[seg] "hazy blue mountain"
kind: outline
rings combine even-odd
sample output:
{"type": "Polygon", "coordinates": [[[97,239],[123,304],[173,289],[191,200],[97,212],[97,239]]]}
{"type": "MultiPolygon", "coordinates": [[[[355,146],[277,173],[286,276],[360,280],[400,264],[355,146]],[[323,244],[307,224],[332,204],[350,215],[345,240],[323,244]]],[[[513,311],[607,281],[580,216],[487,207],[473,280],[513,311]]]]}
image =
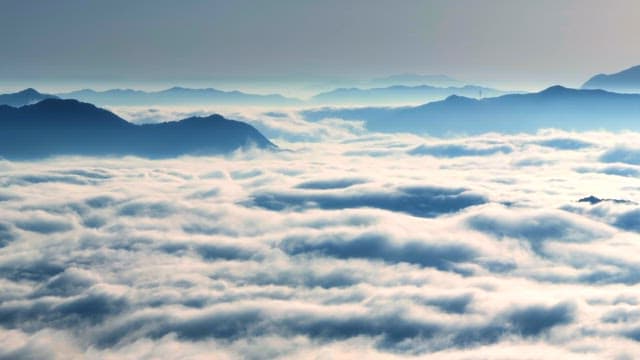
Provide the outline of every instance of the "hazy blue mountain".
{"type": "Polygon", "coordinates": [[[640,65],[638,65],[613,74],[599,74],[593,77],[581,86],[584,89],[602,89],[617,92],[640,92],[640,65]]]}
{"type": "Polygon", "coordinates": [[[460,87],[466,85],[462,82],[446,75],[426,75],[406,73],[404,74],[398,74],[385,77],[376,78],[371,80],[371,84],[382,87],[392,86],[397,85],[412,86],[427,85],[439,87],[460,87]]]}
{"type": "Polygon", "coordinates": [[[569,130],[585,130],[596,129],[619,130],[625,129],[640,130],[640,95],[611,93],[601,90],[580,90],[554,86],[537,93],[506,95],[494,98],[474,99],[452,95],[444,100],[415,107],[385,108],[361,108],[343,109],[327,108],[302,112],[309,120],[316,120],[328,117],[356,120],[364,120],[368,129],[383,132],[408,132],[437,135],[452,135],[475,134],[494,131],[507,133],[524,132],[532,132],[542,128],[557,128],[569,130]]]}
{"type": "Polygon", "coordinates": [[[595,196],[591,195],[590,196],[583,198],[579,199],[578,202],[583,202],[588,203],[592,205],[594,205],[598,204],[602,202],[610,202],[620,204],[635,204],[635,203],[629,200],[621,199],[599,198],[595,196]]]}
{"type": "Polygon", "coordinates": [[[4,94],[0,94],[0,105],[19,106],[27,105],[36,103],[45,99],[52,98],[57,98],[56,96],[48,94],[44,94],[39,92],[32,88],[30,88],[14,93],[4,94]]]}
{"type": "Polygon", "coordinates": [[[397,85],[388,87],[380,88],[363,89],[359,88],[342,88],[316,95],[311,99],[313,103],[342,105],[347,104],[386,105],[393,104],[422,103],[445,99],[449,96],[456,95],[474,98],[489,97],[493,97],[507,94],[507,92],[489,88],[471,85],[459,87],[437,87],[428,85],[412,86],[397,85]]]}
{"type": "Polygon", "coordinates": [[[179,87],[174,87],[165,90],[150,92],[128,89],[115,89],[103,91],[98,91],[87,89],[72,92],[57,94],[60,98],[74,99],[99,105],[130,105],[134,106],[155,105],[206,105],[210,104],[217,105],[295,105],[300,104],[301,100],[286,97],[277,94],[265,95],[251,94],[238,91],[224,91],[211,88],[201,89],[195,89],[179,87]]]}
{"type": "Polygon", "coordinates": [[[253,146],[261,148],[276,148],[273,144],[251,126],[245,123],[226,119],[218,115],[201,118],[194,117],[178,121],[155,124],[137,125],[130,123],[106,110],[98,108],[93,105],[72,100],[48,99],[35,104],[21,107],[0,106],[0,157],[12,159],[25,159],[59,155],[134,155],[155,158],[168,157],[190,154],[198,155],[227,153],[242,148],[253,146]]]}

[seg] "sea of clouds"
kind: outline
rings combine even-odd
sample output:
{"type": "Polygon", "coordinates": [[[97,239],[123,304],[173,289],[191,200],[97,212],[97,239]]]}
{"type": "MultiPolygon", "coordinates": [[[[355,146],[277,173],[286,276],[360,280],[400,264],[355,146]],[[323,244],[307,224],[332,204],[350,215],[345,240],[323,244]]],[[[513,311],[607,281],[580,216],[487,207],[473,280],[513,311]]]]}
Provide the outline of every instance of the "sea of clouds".
{"type": "MultiPolygon", "coordinates": [[[[311,124],[294,113],[233,112],[225,115],[250,122],[273,139],[282,149],[277,152],[247,151],[224,157],[187,157],[167,159],[65,157],[31,162],[0,162],[0,359],[101,359],[320,358],[386,358],[436,357],[440,359],[499,358],[630,359],[640,352],[640,203],[640,133],[572,133],[549,130],[527,135],[488,135],[450,139],[367,133],[361,123],[329,119],[311,124]],[[607,200],[593,203],[577,201],[590,195],[607,200]]],[[[140,122],[198,114],[194,111],[115,109],[121,115],[140,122]]]]}

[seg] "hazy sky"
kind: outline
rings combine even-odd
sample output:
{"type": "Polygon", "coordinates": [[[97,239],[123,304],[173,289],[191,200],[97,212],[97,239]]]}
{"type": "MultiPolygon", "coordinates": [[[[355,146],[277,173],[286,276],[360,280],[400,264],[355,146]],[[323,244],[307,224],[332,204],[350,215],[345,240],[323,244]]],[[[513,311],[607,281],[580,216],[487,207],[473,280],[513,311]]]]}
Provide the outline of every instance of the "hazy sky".
{"type": "Polygon", "coordinates": [[[113,0],[106,1],[88,0],[0,0],[0,79],[0,88],[27,84],[46,86],[71,86],[87,84],[185,84],[197,82],[215,84],[215,78],[271,79],[285,77],[290,79],[314,76],[365,78],[406,72],[447,74],[467,81],[511,87],[535,87],[556,83],[577,86],[594,73],[615,71],[640,63],[640,47],[636,46],[640,27],[640,1],[567,0],[509,1],[412,1],[355,0],[293,1],[113,0]]]}

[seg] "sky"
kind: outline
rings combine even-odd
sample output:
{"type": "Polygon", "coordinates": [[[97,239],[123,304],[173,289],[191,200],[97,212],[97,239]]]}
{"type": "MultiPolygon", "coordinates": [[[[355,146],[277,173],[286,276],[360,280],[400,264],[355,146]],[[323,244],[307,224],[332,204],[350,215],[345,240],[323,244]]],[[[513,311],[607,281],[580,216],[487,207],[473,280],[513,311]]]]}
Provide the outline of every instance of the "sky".
{"type": "MultiPolygon", "coordinates": [[[[154,159],[135,156],[58,156],[25,161],[0,158],[0,359],[353,359],[634,359],[640,352],[640,132],[614,131],[624,118],[604,105],[586,117],[568,117],[565,110],[576,92],[556,88],[542,95],[513,95],[497,104],[535,104],[537,114],[556,112],[558,124],[539,118],[497,116],[487,123],[488,132],[464,116],[475,109],[494,109],[493,102],[450,97],[445,106],[461,104],[462,117],[431,118],[427,107],[365,110],[365,119],[328,111],[309,112],[295,106],[270,108],[194,103],[107,106],[106,110],[137,124],[187,119],[183,125],[215,127],[243,144],[218,118],[192,119],[216,113],[254,127],[279,149],[240,148],[218,156],[192,155],[154,159]],[[375,117],[395,131],[411,122],[413,134],[376,132],[375,117]],[[546,124],[562,128],[598,128],[582,132],[543,128],[546,124]],[[423,133],[447,125],[444,138],[423,133]]],[[[316,90],[401,73],[444,74],[468,82],[520,90],[555,85],[578,86],[594,73],[616,71],[640,63],[639,1],[284,1],[100,1],[0,1],[0,90],[35,87],[44,92],[77,88],[207,86],[293,93],[316,90]]],[[[0,107],[0,131],[22,137],[42,133],[28,121],[33,113],[51,130],[67,114],[75,125],[92,112],[115,121],[109,114],[73,100],[51,100],[18,108],[0,107]]],[[[55,131],[38,137],[24,154],[75,147],[56,144],[55,131]]],[[[619,98],[629,105],[635,96],[592,92],[580,92],[592,99],[619,98]]],[[[177,123],[168,137],[188,142],[177,123]]],[[[111,134],[101,126],[95,130],[106,138],[111,134]]]]}
{"type": "Polygon", "coordinates": [[[158,88],[171,85],[222,86],[268,87],[274,84],[333,82],[340,84],[339,79],[364,79],[401,73],[444,74],[469,82],[526,90],[556,84],[577,86],[596,73],[611,73],[640,63],[640,48],[633,45],[640,30],[640,3],[633,0],[489,1],[403,1],[365,0],[289,1],[116,0],[110,1],[82,0],[47,1],[39,0],[1,0],[0,25],[0,89],[34,86],[52,90],[91,87],[130,86],[140,88],[158,88]]]}

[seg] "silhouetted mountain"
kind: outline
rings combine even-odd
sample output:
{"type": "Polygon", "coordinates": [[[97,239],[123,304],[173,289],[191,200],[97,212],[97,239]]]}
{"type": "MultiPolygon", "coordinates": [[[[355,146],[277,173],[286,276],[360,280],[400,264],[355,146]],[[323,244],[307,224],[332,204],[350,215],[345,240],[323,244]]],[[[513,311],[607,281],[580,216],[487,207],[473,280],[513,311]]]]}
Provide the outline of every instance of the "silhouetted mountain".
{"type": "Polygon", "coordinates": [[[406,73],[404,74],[397,74],[386,77],[376,78],[371,80],[371,84],[382,87],[399,85],[410,86],[428,85],[438,87],[460,87],[465,85],[464,83],[445,75],[426,75],[406,73]]]}
{"type": "Polygon", "coordinates": [[[508,94],[506,92],[484,87],[469,85],[461,87],[437,87],[426,85],[419,86],[395,86],[380,88],[365,89],[355,88],[343,88],[319,94],[310,99],[315,103],[340,105],[347,104],[386,105],[399,104],[422,103],[445,99],[449,96],[454,95],[464,96],[472,98],[493,97],[508,94]]]}
{"type": "Polygon", "coordinates": [[[53,95],[40,93],[33,88],[29,88],[19,92],[6,94],[0,94],[0,105],[17,106],[21,106],[33,104],[48,98],[58,98],[53,95]]]}
{"type": "Polygon", "coordinates": [[[618,204],[635,204],[635,203],[629,200],[620,199],[616,199],[600,198],[590,195],[590,196],[583,198],[579,199],[578,202],[583,202],[588,203],[592,205],[595,205],[602,202],[610,202],[618,204]]]}
{"type": "Polygon", "coordinates": [[[179,87],[174,87],[161,91],[149,92],[127,89],[115,89],[103,91],[96,91],[87,89],[66,93],[56,94],[62,98],[74,99],[101,105],[130,105],[134,106],[153,105],[207,105],[211,104],[220,105],[295,105],[300,104],[301,100],[289,98],[276,94],[266,95],[250,94],[237,91],[223,91],[211,88],[201,89],[194,89],[179,87]]]}
{"type": "Polygon", "coordinates": [[[612,74],[599,74],[593,77],[581,86],[584,89],[602,89],[617,92],[640,92],[640,65],[612,74]]]}
{"type": "Polygon", "coordinates": [[[592,130],[596,129],[619,130],[627,129],[640,131],[640,95],[611,93],[601,90],[580,90],[554,86],[537,93],[504,95],[499,97],[478,100],[453,95],[444,100],[415,107],[385,108],[322,109],[307,111],[303,113],[310,121],[328,117],[355,120],[364,120],[367,128],[373,131],[427,133],[434,135],[452,135],[475,134],[494,131],[507,133],[524,132],[532,132],[542,128],[557,128],[569,130],[592,130]]]}
{"type": "Polygon", "coordinates": [[[44,157],[54,155],[134,155],[155,158],[169,157],[190,154],[198,155],[227,153],[239,149],[253,146],[261,148],[274,148],[276,147],[249,124],[226,119],[218,115],[201,118],[194,117],[183,120],[156,124],[138,125],[130,123],[108,111],[89,104],[71,100],[48,99],[36,104],[20,107],[0,106],[0,156],[11,159],[24,159],[44,157]]]}

